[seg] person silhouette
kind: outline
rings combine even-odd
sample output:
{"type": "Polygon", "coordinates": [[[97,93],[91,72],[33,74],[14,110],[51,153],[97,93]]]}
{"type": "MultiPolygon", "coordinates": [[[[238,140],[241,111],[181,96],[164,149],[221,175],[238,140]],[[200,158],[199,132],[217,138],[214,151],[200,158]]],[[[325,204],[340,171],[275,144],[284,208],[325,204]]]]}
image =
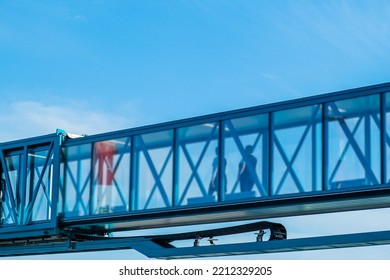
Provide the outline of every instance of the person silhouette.
{"type": "MultiPolygon", "coordinates": [[[[215,153],[216,155],[214,159],[213,158],[212,169],[212,175],[211,180],[209,186],[208,195],[213,195],[215,191],[217,193],[218,193],[219,181],[219,170],[218,166],[219,162],[219,151],[217,146],[215,149],[215,153]]],[[[224,184],[226,184],[226,174],[224,170],[224,184]]],[[[225,171],[226,165],[226,159],[224,159],[224,162],[223,167],[225,171]]]]}
{"type": "Polygon", "coordinates": [[[256,169],[257,160],[255,156],[252,155],[254,148],[252,145],[246,145],[245,150],[246,156],[243,158],[239,164],[239,176],[240,188],[241,192],[248,192],[252,191],[255,181],[252,175],[255,171],[256,169]],[[253,173],[251,175],[250,169],[253,173]]]}

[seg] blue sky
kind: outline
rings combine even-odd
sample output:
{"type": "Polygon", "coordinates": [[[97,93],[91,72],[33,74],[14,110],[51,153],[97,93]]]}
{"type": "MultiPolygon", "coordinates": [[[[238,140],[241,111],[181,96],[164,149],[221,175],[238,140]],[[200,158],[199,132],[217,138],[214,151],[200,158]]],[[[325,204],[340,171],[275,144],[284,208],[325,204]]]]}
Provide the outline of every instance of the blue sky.
{"type": "MultiPolygon", "coordinates": [[[[130,1],[118,0],[54,1],[0,0],[0,94],[3,105],[0,117],[0,142],[51,133],[58,127],[73,133],[92,134],[241,108],[390,81],[389,73],[390,59],[390,1],[287,1],[232,1],[201,1],[130,1]]],[[[337,256],[341,258],[374,257],[390,258],[389,246],[331,251],[275,255],[271,258],[331,258],[337,256]]],[[[381,217],[389,212],[380,210],[370,213],[331,214],[320,220],[337,220],[350,231],[359,231],[356,225],[361,217],[367,217],[369,229],[381,230],[381,217]]],[[[315,224],[319,227],[321,223],[311,217],[287,218],[287,223],[300,235],[299,223],[315,224]]],[[[97,258],[118,257],[118,252],[93,255],[97,258]]],[[[139,258],[137,254],[126,252],[124,258],[139,258]]]]}

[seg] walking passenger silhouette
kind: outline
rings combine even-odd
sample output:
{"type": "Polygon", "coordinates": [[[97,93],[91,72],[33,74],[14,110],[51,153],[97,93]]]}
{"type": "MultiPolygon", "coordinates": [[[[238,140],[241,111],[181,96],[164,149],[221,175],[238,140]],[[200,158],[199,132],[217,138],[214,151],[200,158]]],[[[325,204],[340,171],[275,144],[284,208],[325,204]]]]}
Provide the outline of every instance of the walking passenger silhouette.
{"type": "Polygon", "coordinates": [[[252,155],[254,148],[252,145],[248,145],[245,147],[245,151],[246,155],[245,156],[239,164],[239,176],[240,188],[241,192],[248,192],[252,191],[254,184],[255,180],[252,175],[255,175],[256,169],[257,160],[253,154],[252,155]]]}

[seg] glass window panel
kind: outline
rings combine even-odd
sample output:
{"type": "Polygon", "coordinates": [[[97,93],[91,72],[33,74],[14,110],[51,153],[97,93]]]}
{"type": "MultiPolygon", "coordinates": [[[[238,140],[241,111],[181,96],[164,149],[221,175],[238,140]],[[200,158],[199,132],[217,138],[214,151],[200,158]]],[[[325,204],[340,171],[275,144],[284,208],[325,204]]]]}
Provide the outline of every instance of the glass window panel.
{"type": "Polygon", "coordinates": [[[173,130],[159,132],[135,136],[135,156],[134,158],[135,172],[133,180],[134,192],[134,199],[135,205],[132,207],[137,210],[143,210],[157,208],[171,207],[172,205],[173,152],[173,130]]]}
{"type": "Polygon", "coordinates": [[[177,134],[178,156],[178,169],[177,200],[176,205],[182,205],[208,203],[216,201],[218,197],[219,187],[218,158],[218,141],[219,127],[218,123],[208,123],[204,124],[178,129],[177,134]]]}
{"type": "Polygon", "coordinates": [[[91,174],[92,144],[84,144],[82,145],[66,147],[62,149],[61,177],[62,187],[62,191],[64,199],[63,208],[64,217],[82,216],[90,214],[90,196],[91,174]]]}
{"type": "Polygon", "coordinates": [[[129,174],[130,170],[130,138],[120,138],[122,139],[107,140],[94,143],[93,148],[93,173],[94,175],[92,187],[92,214],[105,214],[115,212],[122,212],[128,210],[128,202],[130,183],[130,178],[129,174]]]}
{"type": "Polygon", "coordinates": [[[264,114],[223,121],[224,143],[224,152],[226,164],[225,177],[226,192],[224,194],[224,200],[243,199],[249,199],[268,195],[268,115],[264,114]]]}
{"type": "Polygon", "coordinates": [[[10,155],[5,157],[6,168],[3,168],[3,172],[7,171],[8,174],[3,173],[2,178],[3,184],[2,195],[3,199],[1,215],[1,220],[0,224],[9,224],[22,223],[18,219],[23,208],[22,203],[22,193],[20,181],[21,155],[17,154],[15,155],[10,155]],[[6,177],[9,177],[7,182],[6,177]]]}
{"type": "Polygon", "coordinates": [[[273,114],[273,160],[272,195],[299,193],[314,191],[321,189],[322,182],[321,178],[322,146],[322,127],[321,123],[322,119],[322,114],[321,105],[316,105],[280,111],[273,114]]]}
{"type": "Polygon", "coordinates": [[[380,182],[381,173],[380,168],[380,115],[379,117],[380,106],[379,95],[373,95],[369,96],[356,98],[327,103],[328,125],[328,161],[326,165],[328,168],[327,189],[335,189],[377,184],[380,182]]]}
{"type": "Polygon", "coordinates": [[[46,148],[44,149],[29,149],[27,161],[26,196],[25,200],[26,205],[25,210],[24,219],[26,223],[33,221],[48,220],[51,216],[52,184],[52,172],[53,174],[52,165],[53,153],[46,148]]]}

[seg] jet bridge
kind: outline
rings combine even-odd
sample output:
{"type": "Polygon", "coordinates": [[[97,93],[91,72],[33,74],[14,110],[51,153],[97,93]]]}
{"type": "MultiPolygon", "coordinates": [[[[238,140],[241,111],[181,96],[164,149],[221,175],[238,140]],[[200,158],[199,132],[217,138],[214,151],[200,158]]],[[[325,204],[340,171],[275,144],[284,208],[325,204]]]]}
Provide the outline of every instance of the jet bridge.
{"type": "MultiPolygon", "coordinates": [[[[390,141],[390,83],[299,99],[113,132],[75,138],[61,129],[54,134],[0,144],[1,183],[0,232],[1,256],[79,251],[136,248],[145,237],[141,236],[116,239],[112,233],[145,229],[268,219],[304,215],[390,207],[390,169],[388,164],[390,141]]],[[[173,250],[168,244],[173,240],[150,236],[147,243],[154,248],[173,250]]],[[[277,250],[292,250],[286,232],[266,243],[283,245],[277,250]]],[[[386,244],[390,239],[387,232],[375,236],[370,244],[386,244]]],[[[265,229],[271,231],[276,226],[271,223],[265,228],[257,223],[257,232],[265,229]]],[[[293,248],[307,248],[308,239],[293,248]]],[[[191,249],[183,253],[176,256],[192,256],[191,249]]],[[[197,255],[203,255],[199,250],[214,250],[196,247],[197,255]]],[[[316,248],[326,247],[321,241],[316,248]]],[[[235,253],[254,252],[246,249],[235,253]]],[[[190,235],[182,233],[178,240],[190,235]]],[[[361,240],[348,246],[362,244],[361,240]]],[[[247,231],[248,227],[241,227],[242,231],[247,231]]],[[[268,250],[258,249],[256,253],[268,250]]]]}

